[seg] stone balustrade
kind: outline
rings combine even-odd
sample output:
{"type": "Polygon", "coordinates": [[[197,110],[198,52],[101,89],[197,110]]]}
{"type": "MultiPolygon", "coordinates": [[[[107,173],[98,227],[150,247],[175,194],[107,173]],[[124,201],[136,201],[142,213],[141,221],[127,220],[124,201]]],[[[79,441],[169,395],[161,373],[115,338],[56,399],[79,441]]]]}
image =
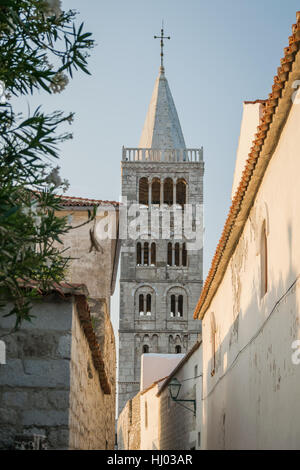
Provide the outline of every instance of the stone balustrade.
{"type": "Polygon", "coordinates": [[[169,149],[161,150],[163,149],[141,148],[122,148],[122,161],[137,162],[149,161],[162,162],[184,162],[188,163],[193,162],[203,162],[203,146],[199,149],[169,149]]]}

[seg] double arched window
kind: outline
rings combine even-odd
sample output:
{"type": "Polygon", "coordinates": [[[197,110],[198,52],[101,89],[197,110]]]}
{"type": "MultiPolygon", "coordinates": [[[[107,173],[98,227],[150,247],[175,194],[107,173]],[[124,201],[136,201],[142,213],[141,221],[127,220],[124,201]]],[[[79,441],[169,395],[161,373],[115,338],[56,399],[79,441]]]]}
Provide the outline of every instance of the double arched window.
{"type": "Polygon", "coordinates": [[[176,243],[169,242],[168,244],[167,251],[167,265],[172,266],[187,266],[187,255],[186,244],[184,243],[180,243],[176,242],[176,243]]]}
{"type": "Polygon", "coordinates": [[[187,310],[187,299],[185,291],[182,288],[178,287],[179,288],[174,288],[170,289],[168,297],[168,308],[169,316],[172,318],[182,318],[186,316],[187,310]]]}
{"type": "Polygon", "coordinates": [[[151,316],[152,300],[150,292],[149,294],[139,294],[139,315],[142,316],[144,315],[151,316]]]}
{"type": "Polygon", "coordinates": [[[156,245],[153,241],[150,245],[148,242],[141,243],[143,242],[138,242],[136,246],[136,264],[139,266],[155,266],[156,264],[156,245]]]}
{"type": "Polygon", "coordinates": [[[155,311],[155,291],[149,286],[145,286],[138,288],[135,294],[135,308],[137,317],[150,317],[154,315],[155,311]]]}

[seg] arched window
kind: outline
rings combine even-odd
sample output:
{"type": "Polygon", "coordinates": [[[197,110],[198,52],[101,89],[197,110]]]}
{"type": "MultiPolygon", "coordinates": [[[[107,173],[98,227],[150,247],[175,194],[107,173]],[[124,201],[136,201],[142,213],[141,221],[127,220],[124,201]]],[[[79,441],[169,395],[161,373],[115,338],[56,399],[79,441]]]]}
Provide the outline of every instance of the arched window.
{"type": "Polygon", "coordinates": [[[151,265],[156,265],[156,244],[153,242],[151,245],[151,265]]]}
{"type": "Polygon", "coordinates": [[[175,348],[175,350],[176,354],[180,354],[181,352],[181,346],[179,345],[178,344],[175,348]]]}
{"type": "Polygon", "coordinates": [[[171,205],[173,205],[173,180],[170,178],[166,178],[164,181],[164,204],[171,205]]]}
{"type": "Polygon", "coordinates": [[[139,312],[140,316],[144,315],[144,296],[145,295],[141,294],[139,296],[139,312]]]}
{"type": "Polygon", "coordinates": [[[149,346],[147,345],[143,345],[143,352],[144,354],[149,353],[149,346]]]}
{"type": "Polygon", "coordinates": [[[152,182],[152,204],[160,205],[160,181],[158,178],[154,178],[152,182]]]}
{"type": "Polygon", "coordinates": [[[263,224],[261,235],[260,257],[261,269],[261,297],[265,297],[263,296],[267,293],[268,287],[268,257],[266,228],[265,221],[263,224]]]}
{"type": "MultiPolygon", "coordinates": [[[[135,314],[136,319],[140,319],[141,321],[150,320],[155,320],[156,306],[156,297],[155,290],[150,286],[145,285],[139,287],[135,292],[134,296],[135,314]]],[[[149,344],[149,335],[146,335],[143,340],[141,344],[149,344]]]]}
{"type": "Polygon", "coordinates": [[[149,317],[151,314],[151,294],[147,294],[146,299],[146,313],[149,317]]]}
{"type": "Polygon", "coordinates": [[[183,317],[183,297],[184,296],[180,295],[178,297],[178,317],[183,317]]]}
{"type": "Polygon", "coordinates": [[[179,266],[180,264],[180,247],[179,243],[176,243],[175,246],[175,266],[179,266]]]}
{"type": "Polygon", "coordinates": [[[170,266],[172,266],[172,244],[170,241],[168,244],[167,260],[167,264],[170,266]]]}
{"type": "Polygon", "coordinates": [[[183,319],[187,316],[188,308],[188,302],[186,293],[184,288],[179,286],[177,287],[173,287],[168,290],[168,294],[167,307],[169,314],[171,318],[183,319]]]}
{"type": "Polygon", "coordinates": [[[139,203],[144,205],[148,205],[148,191],[149,193],[148,186],[148,178],[146,177],[142,177],[139,181],[139,203]]]}
{"type": "Polygon", "coordinates": [[[176,204],[178,204],[182,206],[182,209],[186,203],[186,183],[184,179],[181,179],[177,181],[176,188],[176,204]]]}
{"type": "Polygon", "coordinates": [[[187,254],[186,245],[187,244],[183,243],[182,248],[182,264],[183,266],[187,266],[187,254]]]}
{"type": "Polygon", "coordinates": [[[171,295],[171,308],[170,315],[171,317],[175,317],[176,311],[176,299],[175,295],[171,295]]]}
{"type": "Polygon", "coordinates": [[[136,260],[137,265],[141,265],[142,263],[142,256],[141,256],[142,254],[141,243],[137,243],[136,260]]]}
{"type": "Polygon", "coordinates": [[[149,244],[150,243],[146,242],[144,244],[144,265],[148,266],[149,264],[149,244]]]}

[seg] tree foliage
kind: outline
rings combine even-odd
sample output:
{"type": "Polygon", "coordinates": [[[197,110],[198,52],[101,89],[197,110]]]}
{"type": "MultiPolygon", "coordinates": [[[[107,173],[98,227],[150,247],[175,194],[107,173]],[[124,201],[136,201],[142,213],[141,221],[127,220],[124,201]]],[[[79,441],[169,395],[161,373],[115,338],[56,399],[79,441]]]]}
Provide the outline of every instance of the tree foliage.
{"type": "Polygon", "coordinates": [[[30,311],[32,298],[37,296],[39,291],[50,289],[53,283],[60,282],[64,277],[69,259],[63,251],[61,241],[62,235],[71,228],[65,218],[56,216],[56,211],[60,210],[58,194],[62,194],[65,184],[56,173],[55,161],[58,157],[60,143],[70,138],[71,134],[61,132],[60,127],[67,122],[71,123],[73,115],[58,111],[46,115],[40,107],[26,117],[14,110],[10,102],[10,96],[20,97],[33,94],[35,90],[42,89],[51,94],[61,92],[75,72],[80,70],[88,74],[87,63],[89,51],[94,45],[91,34],[83,31],[83,24],[77,27],[75,23],[76,12],[72,11],[65,12],[60,10],[60,2],[56,0],[0,0],[0,81],[2,94],[0,104],[0,282],[1,308],[9,301],[13,301],[13,308],[8,314],[16,316],[16,327],[23,321],[31,319],[30,311]],[[37,285],[40,289],[27,288],[28,285],[37,285]]]}

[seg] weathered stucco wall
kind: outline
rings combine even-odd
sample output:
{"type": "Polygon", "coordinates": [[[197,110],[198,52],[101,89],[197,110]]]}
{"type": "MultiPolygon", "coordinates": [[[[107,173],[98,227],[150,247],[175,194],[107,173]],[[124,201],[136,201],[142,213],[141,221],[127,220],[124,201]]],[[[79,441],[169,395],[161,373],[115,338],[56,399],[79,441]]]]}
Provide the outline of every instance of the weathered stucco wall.
{"type": "Polygon", "coordinates": [[[292,342],[300,338],[300,292],[298,278],[300,274],[300,221],[298,210],[300,203],[299,182],[300,162],[299,158],[300,138],[299,130],[300,107],[295,103],[292,107],[274,154],[265,173],[264,178],[238,244],[228,266],[223,279],[203,320],[203,348],[204,398],[203,418],[204,428],[202,446],[209,449],[258,448],[275,448],[295,449],[300,447],[300,405],[298,397],[300,378],[300,366],[292,363],[292,342]],[[260,243],[263,223],[267,224],[268,292],[261,297],[261,248],[260,243]],[[216,355],[215,374],[211,376],[213,365],[213,338],[214,322],[216,355]]]}
{"type": "Polygon", "coordinates": [[[236,158],[235,169],[234,173],[231,197],[233,198],[239,184],[252,144],[262,114],[263,104],[259,101],[255,102],[243,102],[243,112],[241,124],[240,134],[236,158]]]}
{"type": "Polygon", "coordinates": [[[88,213],[86,208],[78,207],[69,207],[57,213],[58,216],[66,216],[74,229],[66,233],[62,239],[64,247],[69,249],[65,253],[67,256],[72,258],[67,275],[67,281],[74,283],[83,283],[87,286],[91,299],[105,299],[109,313],[110,297],[112,294],[112,281],[116,251],[116,239],[105,238],[103,241],[100,236],[100,225],[106,221],[110,221],[111,231],[115,225],[115,236],[117,235],[118,211],[111,207],[112,212],[116,217],[114,222],[113,214],[110,218],[108,209],[103,209],[98,208],[95,220],[87,224],[83,224],[88,220],[88,213]]]}
{"type": "Polygon", "coordinates": [[[188,354],[171,372],[167,380],[155,382],[149,387],[140,393],[141,450],[183,450],[200,449],[202,420],[202,344],[197,342],[188,354]],[[172,401],[169,394],[168,383],[173,377],[177,378],[181,384],[181,390],[177,399],[196,400],[196,417],[194,413],[193,403],[187,402],[181,404],[177,402],[172,401]],[[185,409],[182,404],[190,409],[185,409]]]}
{"type": "Polygon", "coordinates": [[[139,450],[140,448],[141,433],[140,420],[140,394],[137,394],[134,398],[130,399],[126,404],[118,418],[117,432],[118,440],[118,450],[139,450]]]}
{"type": "MultiPolygon", "coordinates": [[[[111,394],[105,395],[101,387],[98,373],[94,366],[91,351],[87,340],[85,336],[76,311],[73,312],[72,334],[71,365],[70,394],[70,417],[69,421],[70,431],[70,449],[87,449],[91,450],[104,449],[114,449],[115,432],[114,434],[115,394],[115,386],[112,387],[111,394]]],[[[107,351],[108,356],[112,356],[112,351],[107,351]]],[[[108,357],[109,360],[113,358],[108,357]]]]}
{"type": "Polygon", "coordinates": [[[168,387],[164,388],[159,395],[160,406],[159,417],[159,448],[163,450],[181,450],[200,449],[199,441],[201,430],[202,406],[202,346],[200,345],[183,365],[174,374],[181,384],[181,388],[177,399],[189,399],[196,400],[196,416],[194,416],[193,409],[193,403],[189,402],[181,403],[190,410],[186,410],[181,404],[174,401],[170,398],[168,387]]]}
{"type": "Polygon", "coordinates": [[[151,450],[160,449],[159,444],[160,413],[160,398],[156,396],[158,391],[158,385],[156,384],[151,388],[144,393],[141,393],[140,402],[141,430],[141,450],[151,450]]]}

